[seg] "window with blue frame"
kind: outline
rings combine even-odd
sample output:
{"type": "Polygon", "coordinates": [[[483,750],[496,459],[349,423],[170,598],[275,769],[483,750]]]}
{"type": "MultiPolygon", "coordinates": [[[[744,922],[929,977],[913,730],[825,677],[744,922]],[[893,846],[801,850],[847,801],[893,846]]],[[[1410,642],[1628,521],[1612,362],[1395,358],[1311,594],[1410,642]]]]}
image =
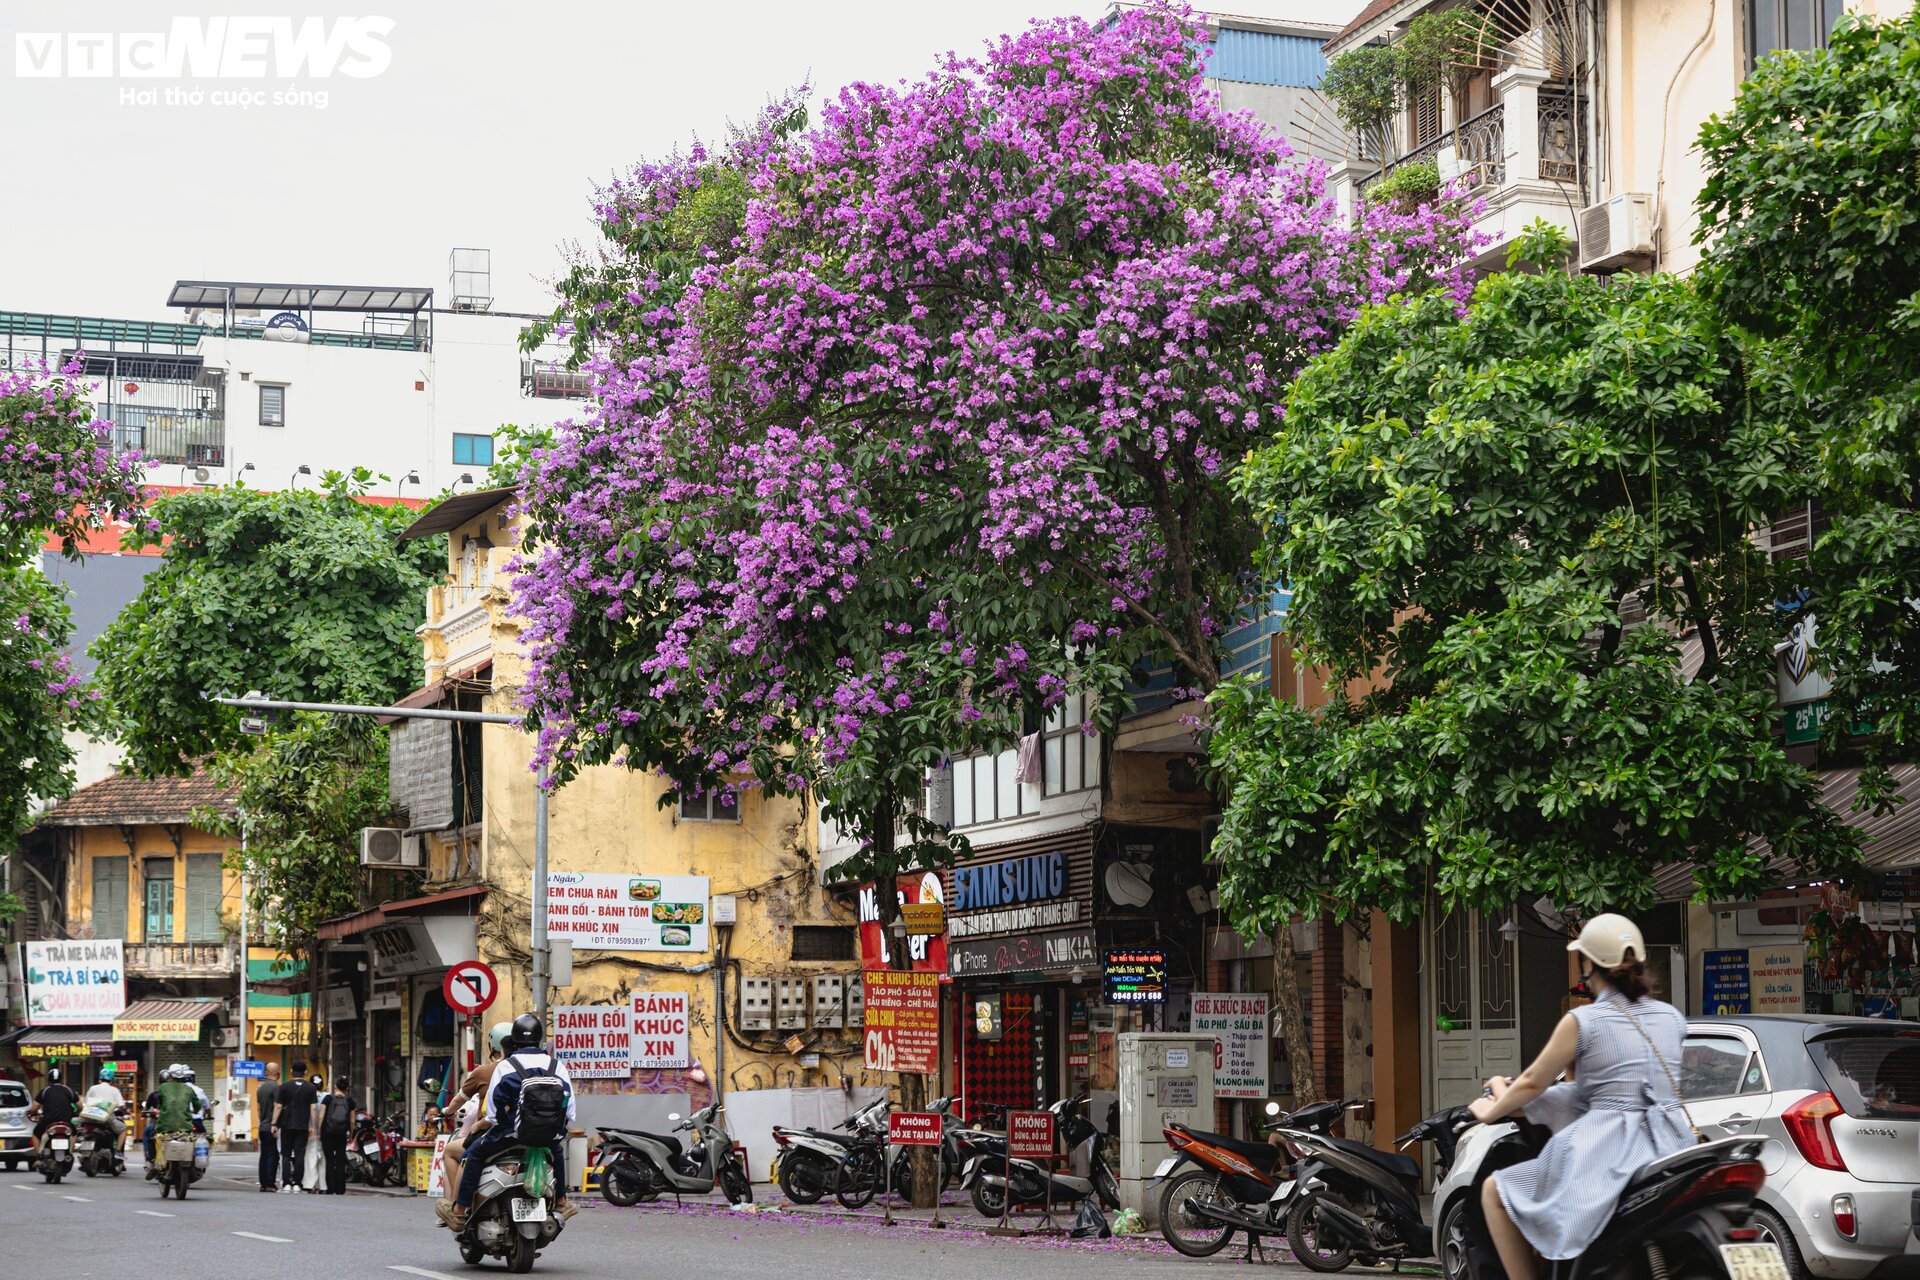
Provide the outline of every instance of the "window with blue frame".
{"type": "Polygon", "coordinates": [[[456,465],[491,466],[494,461],[494,441],[492,435],[454,434],[452,462],[456,465]]]}

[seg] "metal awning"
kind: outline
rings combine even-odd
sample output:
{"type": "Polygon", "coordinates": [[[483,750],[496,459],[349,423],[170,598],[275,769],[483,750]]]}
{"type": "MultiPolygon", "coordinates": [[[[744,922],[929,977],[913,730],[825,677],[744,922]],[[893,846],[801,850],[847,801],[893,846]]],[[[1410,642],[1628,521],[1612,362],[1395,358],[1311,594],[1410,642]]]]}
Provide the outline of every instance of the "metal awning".
{"type": "Polygon", "coordinates": [[[237,309],[415,313],[432,306],[433,289],[420,287],[360,286],[181,280],[176,283],[166,303],[170,307],[197,308],[227,306],[237,309]]]}
{"type": "MultiPolygon", "coordinates": [[[[1910,764],[1892,766],[1894,792],[1903,802],[1886,814],[1853,811],[1862,770],[1855,766],[1821,771],[1821,803],[1863,835],[1861,873],[1890,872],[1920,867],[1920,767],[1910,764]]],[[[1689,899],[1695,888],[1690,864],[1673,864],[1658,869],[1655,874],[1656,893],[1662,902],[1689,899]]],[[[1793,868],[1785,859],[1772,857],[1769,842],[1757,836],[1749,842],[1749,848],[1768,856],[1770,876],[1783,883],[1793,875],[1793,868]]]]}
{"type": "Polygon", "coordinates": [[[133,1003],[115,1017],[111,1033],[115,1040],[144,1041],[192,1042],[201,1039],[203,1019],[221,1009],[221,1002],[214,1000],[151,999],[133,1003]]]}
{"type": "Polygon", "coordinates": [[[470,913],[478,908],[479,902],[489,891],[488,885],[472,885],[412,899],[391,901],[374,908],[321,922],[316,932],[321,939],[340,939],[356,935],[400,919],[428,914],[453,912],[470,913]]]}
{"type": "Polygon", "coordinates": [[[457,494],[444,499],[424,513],[398,535],[401,540],[413,539],[451,530],[518,495],[519,489],[512,486],[457,494]]]}
{"type": "Polygon", "coordinates": [[[37,1025],[26,1028],[24,1034],[14,1041],[14,1047],[22,1058],[41,1058],[107,1056],[113,1052],[111,1028],[100,1026],[51,1026],[37,1025]]]}

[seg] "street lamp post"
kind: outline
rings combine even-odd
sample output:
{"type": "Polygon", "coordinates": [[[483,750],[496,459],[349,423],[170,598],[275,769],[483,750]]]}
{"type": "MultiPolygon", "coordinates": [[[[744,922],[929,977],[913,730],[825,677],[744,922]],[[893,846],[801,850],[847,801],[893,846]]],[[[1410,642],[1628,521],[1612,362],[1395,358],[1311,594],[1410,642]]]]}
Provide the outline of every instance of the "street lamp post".
{"type": "MultiPolygon", "coordinates": [[[[537,768],[536,781],[533,886],[531,916],[532,985],[536,1015],[545,1023],[548,1015],[550,960],[546,891],[548,872],[548,773],[544,763],[537,768]]],[[[268,711],[306,711],[394,718],[422,719],[484,724],[521,725],[522,718],[498,713],[353,704],[286,701],[250,696],[242,698],[214,697],[211,701],[253,712],[268,711]]]]}

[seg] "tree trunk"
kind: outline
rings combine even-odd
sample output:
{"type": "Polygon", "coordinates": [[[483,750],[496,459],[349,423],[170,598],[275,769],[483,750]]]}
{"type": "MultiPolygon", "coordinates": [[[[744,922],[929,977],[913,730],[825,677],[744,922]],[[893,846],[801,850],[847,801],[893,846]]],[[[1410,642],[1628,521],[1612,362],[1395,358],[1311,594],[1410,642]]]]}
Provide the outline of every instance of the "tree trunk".
{"type": "Polygon", "coordinates": [[[1290,925],[1282,924],[1273,934],[1274,1005],[1279,1032],[1284,1045],[1293,1080],[1293,1106],[1296,1110],[1319,1100],[1313,1049],[1309,1036],[1295,968],[1295,954],[1290,925]]]}
{"type": "MultiPolygon", "coordinates": [[[[900,920],[898,875],[888,870],[894,866],[896,819],[891,788],[876,802],[872,828],[873,864],[876,869],[875,896],[881,930],[891,969],[905,971],[913,967],[907,937],[893,933],[895,923],[900,920]]],[[[939,1148],[914,1147],[907,1153],[913,1205],[918,1208],[933,1208],[938,1193],[939,1148]]],[[[930,1096],[925,1077],[917,1073],[896,1072],[902,1111],[923,1111],[930,1096]]]]}

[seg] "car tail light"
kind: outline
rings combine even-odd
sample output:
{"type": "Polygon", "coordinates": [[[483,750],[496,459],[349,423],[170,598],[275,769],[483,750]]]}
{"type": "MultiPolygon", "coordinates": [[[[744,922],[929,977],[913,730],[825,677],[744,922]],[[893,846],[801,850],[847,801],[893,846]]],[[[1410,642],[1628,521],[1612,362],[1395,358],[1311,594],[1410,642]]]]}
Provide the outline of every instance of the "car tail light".
{"type": "Polygon", "coordinates": [[[1757,1192],[1764,1183],[1765,1177],[1764,1168],[1756,1161],[1740,1161],[1712,1167],[1695,1179],[1673,1202],[1671,1207],[1675,1209],[1693,1201],[1730,1192],[1757,1192]]]}
{"type": "Polygon", "coordinates": [[[1847,1167],[1832,1133],[1832,1119],[1844,1112],[1831,1092],[1823,1092],[1810,1095],[1795,1102],[1782,1113],[1782,1120],[1795,1146],[1808,1162],[1818,1168],[1845,1172],[1847,1167]]]}
{"type": "Polygon", "coordinates": [[[1852,1239],[1856,1236],[1857,1221],[1853,1196],[1846,1194],[1833,1196],[1832,1209],[1835,1226],[1844,1237],[1852,1239]]]}

